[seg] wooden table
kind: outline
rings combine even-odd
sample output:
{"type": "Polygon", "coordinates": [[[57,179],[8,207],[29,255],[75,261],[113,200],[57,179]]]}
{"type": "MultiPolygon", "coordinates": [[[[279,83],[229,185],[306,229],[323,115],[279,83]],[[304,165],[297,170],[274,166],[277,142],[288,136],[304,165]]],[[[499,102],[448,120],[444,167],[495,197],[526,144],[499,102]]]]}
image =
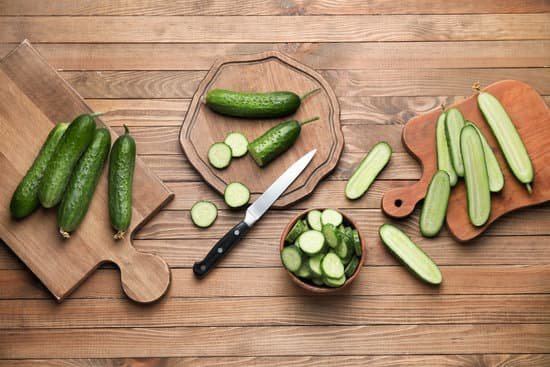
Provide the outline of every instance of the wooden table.
{"type": "Polygon", "coordinates": [[[0,357],[2,366],[314,366],[550,366],[550,205],[517,212],[498,221],[482,238],[467,244],[457,244],[445,230],[436,240],[421,239],[417,231],[418,213],[400,223],[439,264],[445,277],[441,288],[432,288],[417,281],[384,250],[375,234],[379,225],[389,220],[379,211],[381,194],[390,188],[408,184],[419,177],[420,169],[399,143],[402,125],[410,117],[470,94],[471,83],[479,79],[483,85],[506,78],[525,80],[544,95],[550,96],[550,33],[550,2],[546,0],[381,1],[311,1],[245,0],[237,2],[137,0],[56,1],[0,0],[0,52],[1,56],[27,37],[97,111],[110,111],[104,119],[120,132],[122,124],[129,124],[137,141],[139,154],[176,193],[176,199],[139,233],[135,246],[162,255],[172,267],[172,285],[167,296],[155,305],[143,306],[132,303],[121,294],[117,270],[107,267],[98,271],[67,300],[59,305],[4,245],[0,246],[0,357]],[[273,49],[281,51],[319,70],[336,91],[341,107],[346,146],[340,164],[311,197],[286,210],[271,211],[216,271],[203,281],[194,280],[190,267],[242,214],[223,209],[215,226],[204,232],[191,226],[188,209],[196,199],[210,199],[224,207],[221,201],[189,165],[178,144],[178,130],[196,86],[216,57],[229,54],[252,53],[273,49]],[[276,241],[287,220],[300,209],[326,205],[341,208],[356,218],[368,240],[368,259],[356,285],[337,296],[312,296],[295,287],[281,268],[276,241]],[[395,153],[389,166],[364,199],[352,203],[344,198],[343,188],[353,166],[374,143],[382,139],[389,141],[395,153]]]}

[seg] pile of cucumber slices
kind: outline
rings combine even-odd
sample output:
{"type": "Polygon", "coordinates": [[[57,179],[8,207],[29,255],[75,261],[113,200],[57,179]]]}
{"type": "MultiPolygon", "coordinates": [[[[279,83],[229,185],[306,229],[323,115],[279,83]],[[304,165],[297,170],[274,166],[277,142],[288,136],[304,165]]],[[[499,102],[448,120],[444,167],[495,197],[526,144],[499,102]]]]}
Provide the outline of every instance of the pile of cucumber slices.
{"type": "Polygon", "coordinates": [[[326,209],[322,211],[314,209],[308,212],[304,218],[297,220],[285,239],[285,246],[281,253],[281,259],[285,268],[304,281],[320,287],[341,287],[357,270],[363,250],[358,231],[345,221],[341,213],[332,209],[326,209]]]}

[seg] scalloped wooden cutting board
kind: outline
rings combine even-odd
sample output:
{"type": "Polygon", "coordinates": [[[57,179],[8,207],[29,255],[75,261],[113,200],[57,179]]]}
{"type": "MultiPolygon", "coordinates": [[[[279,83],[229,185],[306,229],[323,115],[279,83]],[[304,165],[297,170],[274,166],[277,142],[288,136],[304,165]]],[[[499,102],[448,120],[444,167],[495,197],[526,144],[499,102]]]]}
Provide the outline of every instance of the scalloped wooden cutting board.
{"type": "MultiPolygon", "coordinates": [[[[112,238],[113,233],[109,223],[107,200],[107,167],[103,172],[87,215],[77,231],[67,240],[62,239],[57,230],[56,211],[40,209],[30,216],[22,220],[13,220],[10,215],[9,206],[12,194],[23,176],[32,163],[49,132],[58,121],[70,121],[79,114],[93,112],[82,99],[33,48],[28,41],[24,41],[0,62],[0,170],[2,177],[0,188],[0,236],[13,251],[43,283],[58,301],[62,300],[82,282],[103,262],[113,262],[120,268],[123,291],[132,299],[138,302],[151,302],[161,297],[167,290],[170,280],[170,273],[166,262],[158,256],[137,251],[131,244],[132,234],[174,196],[165,186],[145,165],[138,157],[135,165],[132,223],[128,235],[124,240],[116,241],[112,238]]],[[[105,126],[97,117],[97,126],[105,126]]],[[[117,136],[111,132],[113,143],[117,136]]]]}
{"type": "MultiPolygon", "coordinates": [[[[501,216],[520,208],[540,204],[550,200],[550,110],[540,95],[531,87],[523,82],[512,80],[504,80],[492,84],[484,89],[497,97],[501,102],[513,121],[526,147],[534,166],[535,174],[533,185],[533,193],[529,195],[524,185],[520,184],[509,170],[503,155],[477,105],[476,94],[447,108],[458,107],[466,119],[474,122],[484,134],[496,155],[505,178],[505,184],[501,193],[492,194],[491,215],[486,225],[479,227],[473,226],[468,219],[465,186],[462,179],[452,190],[447,213],[446,221],[448,229],[460,241],[467,241],[479,235],[501,216]]],[[[402,135],[402,142],[411,155],[417,159],[422,167],[422,175],[419,181],[412,186],[391,190],[384,195],[382,202],[382,210],[391,217],[402,218],[412,213],[417,203],[424,198],[429,182],[436,169],[435,130],[437,118],[442,111],[436,110],[429,113],[413,118],[405,125],[402,135]]]]}

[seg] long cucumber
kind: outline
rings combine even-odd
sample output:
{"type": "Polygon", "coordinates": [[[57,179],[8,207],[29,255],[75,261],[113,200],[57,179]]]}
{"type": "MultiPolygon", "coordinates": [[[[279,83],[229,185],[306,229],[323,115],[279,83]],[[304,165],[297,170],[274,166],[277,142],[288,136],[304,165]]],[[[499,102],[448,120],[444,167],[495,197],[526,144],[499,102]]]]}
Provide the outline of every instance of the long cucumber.
{"type": "Polygon", "coordinates": [[[449,176],[446,171],[438,170],[433,176],[429,185],[422,209],[420,219],[420,230],[423,236],[428,237],[433,237],[437,235],[442,227],[446,216],[449,197],[451,188],[449,176]]]}
{"type": "Polygon", "coordinates": [[[436,142],[437,158],[438,170],[444,170],[448,174],[450,181],[450,185],[454,187],[456,185],[458,178],[452,162],[450,154],[449,149],[445,127],[446,116],[446,112],[443,112],[439,117],[436,124],[436,142]]]}
{"type": "Polygon", "coordinates": [[[464,118],[461,112],[457,108],[452,108],[447,111],[445,123],[446,134],[452,163],[457,176],[462,177],[464,176],[464,168],[460,148],[460,133],[465,124],[464,118]]]}
{"type": "Polygon", "coordinates": [[[389,144],[385,142],[379,142],[374,146],[354,171],[345,188],[345,194],[347,198],[352,200],[360,198],[365,193],[382,170],[386,166],[390,159],[392,154],[392,150],[389,144]]]}
{"type": "Polygon", "coordinates": [[[504,176],[500,167],[497,159],[492,149],[484,136],[477,126],[471,122],[467,120],[466,125],[470,125],[476,128],[482,143],[484,152],[487,169],[488,176],[489,180],[489,187],[491,192],[500,192],[504,185],[504,176]]]}

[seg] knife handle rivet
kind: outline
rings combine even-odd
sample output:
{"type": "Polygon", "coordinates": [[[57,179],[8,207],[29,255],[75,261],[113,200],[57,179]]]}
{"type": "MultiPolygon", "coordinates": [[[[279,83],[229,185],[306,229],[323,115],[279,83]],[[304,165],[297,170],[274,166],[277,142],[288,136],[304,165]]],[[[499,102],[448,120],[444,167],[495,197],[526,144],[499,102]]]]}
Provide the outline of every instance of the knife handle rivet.
{"type": "Polygon", "coordinates": [[[239,230],[235,230],[234,233],[235,236],[239,236],[240,235],[240,231],[239,230]]]}
{"type": "Polygon", "coordinates": [[[206,265],[201,265],[200,267],[201,271],[205,271],[206,269],[206,265]]]}
{"type": "Polygon", "coordinates": [[[222,252],[223,254],[223,248],[219,247],[217,250],[217,252],[221,254],[222,252]]]}

